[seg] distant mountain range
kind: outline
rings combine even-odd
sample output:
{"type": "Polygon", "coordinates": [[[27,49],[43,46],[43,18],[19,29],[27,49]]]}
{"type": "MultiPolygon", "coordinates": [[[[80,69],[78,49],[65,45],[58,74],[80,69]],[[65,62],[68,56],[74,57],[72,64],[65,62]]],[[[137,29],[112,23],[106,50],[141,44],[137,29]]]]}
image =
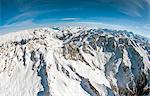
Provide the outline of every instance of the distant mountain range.
{"type": "Polygon", "coordinates": [[[11,33],[0,36],[0,96],[150,96],[150,44],[146,38],[139,35],[133,34],[135,33],[120,30],[100,29],[93,29],[85,27],[54,27],[52,28],[38,28],[11,33]]]}

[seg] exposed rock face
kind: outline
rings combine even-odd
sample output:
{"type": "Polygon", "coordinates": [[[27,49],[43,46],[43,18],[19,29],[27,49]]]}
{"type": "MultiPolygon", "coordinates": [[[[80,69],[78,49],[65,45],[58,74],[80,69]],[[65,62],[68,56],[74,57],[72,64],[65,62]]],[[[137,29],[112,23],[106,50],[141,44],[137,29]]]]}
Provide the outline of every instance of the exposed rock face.
{"type": "Polygon", "coordinates": [[[140,36],[124,31],[116,31],[105,29],[95,29],[76,27],[68,27],[62,28],[41,28],[33,30],[26,30],[21,32],[8,34],[0,37],[0,96],[89,96],[87,95],[94,96],[150,96],[150,45],[145,39],[140,36]]]}

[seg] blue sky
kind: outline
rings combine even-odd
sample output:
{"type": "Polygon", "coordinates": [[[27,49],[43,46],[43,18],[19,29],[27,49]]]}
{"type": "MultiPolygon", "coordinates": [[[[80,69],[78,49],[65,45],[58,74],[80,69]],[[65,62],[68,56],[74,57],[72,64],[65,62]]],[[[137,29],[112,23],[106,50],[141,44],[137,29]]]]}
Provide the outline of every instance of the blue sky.
{"type": "Polygon", "coordinates": [[[51,25],[76,24],[78,25],[79,23],[84,25],[86,24],[99,25],[101,26],[105,24],[108,25],[114,25],[114,27],[128,29],[132,31],[132,30],[140,34],[142,34],[150,38],[150,0],[0,0],[0,32],[7,31],[11,31],[17,29],[34,27],[41,26],[51,25]]]}

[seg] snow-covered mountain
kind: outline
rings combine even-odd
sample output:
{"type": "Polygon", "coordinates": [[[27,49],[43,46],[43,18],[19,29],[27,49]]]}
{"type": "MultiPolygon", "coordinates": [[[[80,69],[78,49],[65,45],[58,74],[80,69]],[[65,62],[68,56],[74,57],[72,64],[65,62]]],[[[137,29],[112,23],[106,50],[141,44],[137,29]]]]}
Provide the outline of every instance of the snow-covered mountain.
{"type": "Polygon", "coordinates": [[[41,28],[26,30],[19,32],[10,33],[5,35],[0,36],[0,96],[150,96],[150,45],[144,37],[125,31],[121,31],[105,29],[95,29],[79,27],[56,27],[52,28],[41,28]]]}

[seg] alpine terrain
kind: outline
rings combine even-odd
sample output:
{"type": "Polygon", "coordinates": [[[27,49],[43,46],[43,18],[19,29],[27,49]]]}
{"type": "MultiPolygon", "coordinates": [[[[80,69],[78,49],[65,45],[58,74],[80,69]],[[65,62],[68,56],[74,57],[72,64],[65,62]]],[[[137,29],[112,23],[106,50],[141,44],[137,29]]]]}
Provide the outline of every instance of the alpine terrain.
{"type": "Polygon", "coordinates": [[[147,39],[139,35],[134,34],[131,32],[116,30],[92,28],[80,27],[52,27],[50,28],[38,28],[20,31],[6,34],[0,36],[0,96],[150,96],[150,44],[147,39]]]}

